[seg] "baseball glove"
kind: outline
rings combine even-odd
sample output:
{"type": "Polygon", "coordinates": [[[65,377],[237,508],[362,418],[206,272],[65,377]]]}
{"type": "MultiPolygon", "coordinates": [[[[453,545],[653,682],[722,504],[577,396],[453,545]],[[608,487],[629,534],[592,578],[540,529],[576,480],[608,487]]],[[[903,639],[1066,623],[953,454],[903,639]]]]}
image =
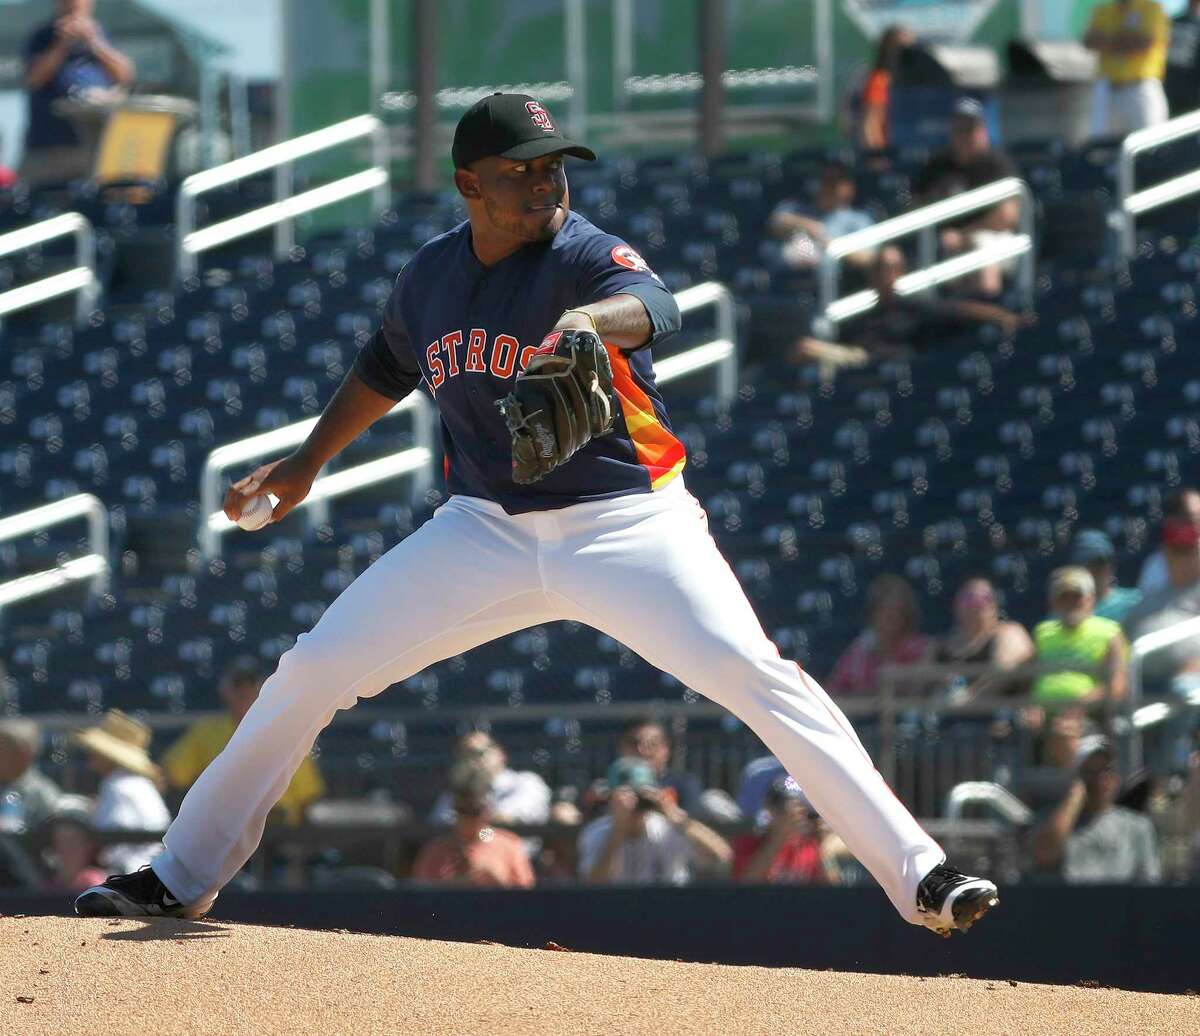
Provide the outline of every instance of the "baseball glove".
{"type": "Polygon", "coordinates": [[[613,428],[612,373],[609,355],[599,336],[591,330],[570,329],[550,334],[516,378],[512,393],[495,403],[504,416],[512,439],[512,471],[514,482],[525,485],[536,482],[567,461],[593,438],[609,433],[613,428]]]}

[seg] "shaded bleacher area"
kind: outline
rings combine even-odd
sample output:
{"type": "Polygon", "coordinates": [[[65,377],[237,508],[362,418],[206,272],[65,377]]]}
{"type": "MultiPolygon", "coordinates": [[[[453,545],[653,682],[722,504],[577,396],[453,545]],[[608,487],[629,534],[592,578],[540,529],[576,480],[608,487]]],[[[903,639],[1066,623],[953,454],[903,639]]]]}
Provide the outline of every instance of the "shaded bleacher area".
{"type": "MultiPolygon", "coordinates": [[[[893,361],[828,382],[816,371],[783,363],[781,346],[807,330],[817,296],[814,276],[781,267],[763,230],[768,214],[783,198],[805,197],[827,154],[820,151],[610,161],[570,169],[573,207],[634,244],[673,290],[714,279],[730,285],[742,308],[744,366],[736,403],[718,404],[702,374],[665,389],[677,431],[689,447],[688,485],[707,508],[714,533],[780,649],[821,677],[861,626],[865,587],[879,572],[903,573],[917,588],[930,632],[949,626],[951,597],[966,574],[984,573],[995,581],[1007,613],[1028,625],[1043,617],[1045,578],[1079,525],[1104,527],[1117,543],[1119,571],[1129,582],[1148,549],[1164,496],[1193,474],[1200,449],[1200,366],[1195,359],[1200,264],[1195,206],[1164,210],[1139,224],[1141,247],[1128,272],[1073,244],[1072,226],[1103,217],[1111,198],[1116,150],[1108,145],[1072,154],[1050,144],[1019,148],[1016,156],[1039,201],[1041,241],[1036,324],[1011,338],[986,328],[906,362],[893,361]]],[[[111,511],[115,572],[111,590],[91,602],[75,589],[16,605],[3,614],[1,712],[91,714],[111,706],[169,715],[214,708],[216,676],[238,654],[273,661],[363,569],[427,518],[442,494],[411,503],[401,482],[387,483],[331,504],[331,521],[308,532],[298,517],[262,534],[228,536],[223,558],[204,561],[195,545],[200,469],[213,447],[318,414],[375,326],[395,275],[420,244],[465,216],[452,194],[402,193],[374,225],[314,237],[279,263],[260,240],[206,257],[205,272],[174,291],[136,292],[118,282],[85,329],[36,313],[11,319],[0,340],[0,515],[85,491],[99,495],[111,511]]],[[[687,702],[695,695],[595,630],[565,623],[518,634],[416,675],[375,704],[433,715],[445,707],[687,702]]],[[[410,755],[386,725],[325,733],[322,764],[340,772],[343,794],[378,780],[371,774],[427,768],[436,750],[410,755]]],[[[922,153],[858,165],[859,201],[879,217],[905,211],[922,153]]],[[[0,544],[0,580],[40,569],[80,547],[74,528],[61,526],[26,541],[0,544]]],[[[538,717],[513,762],[552,772],[550,724],[538,717]]],[[[344,463],[410,444],[408,433],[380,426],[348,451],[344,463]]],[[[1143,163],[1150,181],[1196,165],[1194,152],[1175,147],[1143,163]]],[[[957,775],[987,777],[1021,753],[975,749],[957,775]]],[[[114,243],[143,217],[118,205],[91,211],[114,243]]],[[[55,258],[52,250],[0,268],[0,283],[14,283],[55,258]]],[[[20,222],[51,211],[27,198],[0,218],[20,222]]],[[[254,203],[230,191],[202,221],[254,203]]],[[[697,724],[697,737],[729,733],[731,724],[697,724]]],[[[742,762],[754,749],[743,730],[735,753],[742,762]]]]}

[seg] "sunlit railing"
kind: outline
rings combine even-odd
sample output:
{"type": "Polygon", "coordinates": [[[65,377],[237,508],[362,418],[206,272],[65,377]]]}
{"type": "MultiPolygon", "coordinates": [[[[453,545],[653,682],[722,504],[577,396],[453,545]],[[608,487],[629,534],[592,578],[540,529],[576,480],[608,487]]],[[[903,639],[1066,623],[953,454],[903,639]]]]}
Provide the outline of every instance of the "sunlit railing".
{"type": "Polygon", "coordinates": [[[284,258],[294,243],[294,220],[298,216],[364,193],[372,193],[376,212],[382,211],[388,202],[390,178],[388,170],[386,128],[375,116],[363,115],[264,149],[247,156],[188,177],[181,186],[176,204],[177,240],[177,269],[181,277],[196,274],[200,253],[259,231],[274,227],[276,258],[284,258]],[[276,170],[274,203],[199,229],[195,227],[197,198],[215,189],[271,169],[276,170]],[[364,138],[371,138],[373,165],[367,169],[293,196],[294,161],[364,138]]]}
{"type": "Polygon", "coordinates": [[[0,236],[0,257],[27,250],[60,237],[73,236],[75,240],[75,266],[70,269],[0,293],[0,319],[13,312],[32,307],[61,296],[74,293],[76,297],[76,322],[82,324],[94,308],[100,292],[100,286],[95,274],[96,260],[95,233],[91,223],[79,213],[67,213],[0,236]]]}

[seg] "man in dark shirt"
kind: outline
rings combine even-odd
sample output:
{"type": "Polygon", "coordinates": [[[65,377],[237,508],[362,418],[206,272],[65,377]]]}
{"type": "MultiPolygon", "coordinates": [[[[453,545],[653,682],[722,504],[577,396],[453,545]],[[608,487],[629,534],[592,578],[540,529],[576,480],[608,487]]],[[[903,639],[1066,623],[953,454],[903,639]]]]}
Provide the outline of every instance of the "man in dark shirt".
{"type": "Polygon", "coordinates": [[[801,362],[815,361],[830,368],[861,367],[874,360],[904,358],[926,350],[971,324],[994,323],[1010,334],[1028,321],[1025,316],[989,303],[966,300],[949,300],[927,295],[900,295],[896,284],[906,272],[906,261],[900,249],[892,244],[881,248],[871,269],[871,285],[879,297],[878,304],[851,324],[845,334],[846,344],[827,342],[807,336],[796,343],[795,359],[801,362]]]}
{"type": "Polygon", "coordinates": [[[1167,64],[1165,86],[1172,116],[1176,116],[1200,108],[1200,0],[1189,0],[1187,10],[1173,21],[1167,64]]]}
{"type": "MultiPolygon", "coordinates": [[[[948,150],[932,156],[913,184],[913,192],[921,207],[1018,174],[1016,167],[1006,155],[992,148],[982,103],[972,98],[962,98],[955,104],[950,124],[950,141],[948,150]]],[[[1013,197],[985,211],[972,214],[943,228],[941,235],[942,248],[949,254],[954,255],[1002,241],[1012,235],[1018,225],[1020,214],[1019,201],[1013,197]]],[[[1003,289],[1002,277],[1007,270],[1004,264],[986,268],[975,275],[971,283],[980,294],[998,296],[1003,289]]]]}
{"type": "Polygon", "coordinates": [[[21,178],[33,186],[56,184],[87,174],[91,159],[70,121],[53,112],[54,101],[70,97],[81,97],[93,90],[126,85],[133,79],[134,67],[128,58],[111,45],[92,16],[95,0],[57,0],[58,17],[35,31],[25,45],[25,83],[29,98],[29,119],[21,178]]]}
{"type": "Polygon", "coordinates": [[[651,765],[660,788],[669,794],[673,794],[677,805],[688,813],[695,814],[703,811],[701,796],[702,791],[699,779],[692,773],[670,770],[671,742],[666,730],[662,723],[650,716],[636,719],[626,727],[619,741],[620,754],[625,757],[641,758],[651,765]]]}

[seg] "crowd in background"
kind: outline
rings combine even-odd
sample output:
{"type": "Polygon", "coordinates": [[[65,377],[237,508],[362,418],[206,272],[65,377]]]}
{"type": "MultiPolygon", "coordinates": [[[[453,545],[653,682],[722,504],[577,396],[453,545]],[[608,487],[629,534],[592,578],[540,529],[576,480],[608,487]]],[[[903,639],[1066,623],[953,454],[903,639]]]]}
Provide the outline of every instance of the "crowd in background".
{"type": "MultiPolygon", "coordinates": [[[[1000,594],[988,578],[971,575],[957,589],[945,633],[926,633],[912,586],[901,575],[880,575],[867,591],[864,629],[843,652],[825,684],[836,701],[879,695],[886,666],[899,698],[949,706],[1015,700],[1018,721],[1034,738],[1038,756],[1018,792],[1031,812],[1024,844],[1026,874],[1076,881],[1159,881],[1161,870],[1154,825],[1144,812],[1146,773],[1122,775],[1113,725],[1114,708],[1127,694],[1129,645],[1147,633],[1200,614],[1200,491],[1188,487],[1166,500],[1157,549],[1144,562],[1136,587],[1118,585],[1114,543],[1099,529],[1081,529],[1046,587],[1046,618],[1029,630],[1004,615],[1000,594]]],[[[676,884],[715,878],[746,882],[856,883],[864,872],[778,761],[768,754],[749,762],[733,788],[704,788],[696,775],[675,766],[668,725],[648,714],[623,728],[611,766],[585,788],[552,789],[539,773],[511,768],[503,745],[485,729],[468,732],[456,744],[442,790],[424,818],[431,834],[413,858],[409,877],[417,882],[512,887],[563,881],[676,884]]],[[[159,843],[113,839],[112,832],[162,832],[171,820],[167,802],[176,802],[235,733],[266,675],[245,660],[232,666],[219,685],[225,712],[199,720],[154,760],[149,727],[115,709],[70,736],[94,783],[90,797],[58,788],[38,767],[42,738],[33,720],[0,720],[0,833],[36,835],[44,871],[38,880],[57,889],[83,888],[101,871],[129,871],[150,860],[159,843]]],[[[1146,760],[1155,776],[1200,786],[1200,764],[1191,694],[1200,687],[1200,635],[1149,654],[1143,673],[1144,696],[1178,705],[1161,758],[1146,760]]],[[[282,796],[270,822],[297,826],[326,790],[316,762],[306,757],[282,796]]]]}

